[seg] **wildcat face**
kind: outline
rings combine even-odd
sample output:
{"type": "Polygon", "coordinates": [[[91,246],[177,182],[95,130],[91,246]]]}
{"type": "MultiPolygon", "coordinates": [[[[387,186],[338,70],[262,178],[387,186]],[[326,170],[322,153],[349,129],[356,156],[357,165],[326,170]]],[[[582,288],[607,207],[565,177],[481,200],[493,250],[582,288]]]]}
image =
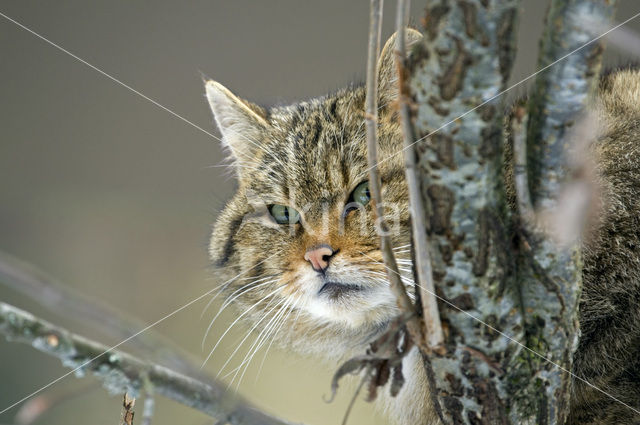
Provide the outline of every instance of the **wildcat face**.
{"type": "MultiPolygon", "coordinates": [[[[238,98],[218,83],[211,81],[206,84],[207,96],[236,170],[239,185],[237,193],[227,205],[215,224],[209,252],[221,275],[226,279],[242,274],[226,286],[227,297],[241,306],[240,313],[259,330],[279,328],[278,338],[308,351],[310,347],[325,352],[326,344],[309,344],[310,340],[327,342],[336,353],[367,342],[397,314],[395,300],[390,290],[379,247],[379,240],[371,204],[367,203],[368,170],[364,124],[364,88],[355,87],[342,90],[333,95],[289,106],[266,110],[238,98]]],[[[404,176],[401,133],[391,101],[395,97],[393,60],[390,40],[383,50],[380,63],[379,157],[385,159],[380,165],[385,214],[392,227],[391,235],[405,282],[412,283],[411,272],[408,197],[404,176]]]]}

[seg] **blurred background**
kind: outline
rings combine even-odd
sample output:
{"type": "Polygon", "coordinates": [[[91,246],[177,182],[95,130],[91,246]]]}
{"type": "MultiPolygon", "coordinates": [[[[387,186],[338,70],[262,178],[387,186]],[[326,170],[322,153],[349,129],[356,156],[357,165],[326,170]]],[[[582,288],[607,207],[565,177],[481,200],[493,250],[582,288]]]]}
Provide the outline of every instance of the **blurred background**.
{"type": "MultiPolygon", "coordinates": [[[[207,242],[211,224],[236,184],[224,168],[217,167],[223,158],[218,141],[44,42],[4,17],[0,19],[0,250],[39,266],[76,292],[99,299],[148,325],[216,286],[216,276],[208,267],[207,242]]],[[[364,78],[368,16],[368,1],[207,1],[181,2],[162,0],[61,1],[2,0],[1,12],[210,132],[217,134],[204,94],[201,73],[219,81],[241,96],[264,105],[283,104],[318,96],[364,78]]],[[[343,385],[334,404],[324,403],[334,366],[271,348],[259,374],[263,353],[258,354],[237,391],[262,408],[290,420],[310,425],[339,424],[354,388],[343,385]]],[[[110,395],[87,380],[69,376],[43,393],[64,398],[35,423],[57,425],[70,423],[117,424],[122,395],[110,395]]],[[[26,346],[0,340],[0,406],[1,410],[68,371],[57,361],[26,346]]],[[[234,317],[233,310],[222,315],[201,350],[202,337],[220,305],[216,303],[203,314],[206,298],[156,326],[155,330],[193,356],[199,366],[234,317]]],[[[547,1],[523,0],[518,54],[513,83],[535,71],[538,40],[547,1]]],[[[54,312],[0,284],[0,299],[110,345],[120,342],[105,329],[97,329],[60,311],[54,312]]],[[[165,399],[158,399],[153,424],[213,425],[205,416],[165,399]]],[[[238,326],[227,336],[204,368],[215,375],[248,330],[238,326]]],[[[387,423],[370,405],[359,399],[348,423],[374,425],[387,423]]],[[[640,11],[637,0],[619,0],[618,22],[640,11]]],[[[384,38],[392,34],[396,2],[386,2],[384,38]]],[[[624,52],[610,46],[605,59],[610,64],[626,60],[624,52]]],[[[15,424],[19,406],[0,416],[0,424],[15,424]]],[[[231,360],[221,375],[237,366],[245,355],[246,345],[231,360]]],[[[416,24],[422,15],[423,2],[413,1],[412,18],[416,24]]],[[[626,28],[640,30],[640,21],[634,21],[626,28]]]]}

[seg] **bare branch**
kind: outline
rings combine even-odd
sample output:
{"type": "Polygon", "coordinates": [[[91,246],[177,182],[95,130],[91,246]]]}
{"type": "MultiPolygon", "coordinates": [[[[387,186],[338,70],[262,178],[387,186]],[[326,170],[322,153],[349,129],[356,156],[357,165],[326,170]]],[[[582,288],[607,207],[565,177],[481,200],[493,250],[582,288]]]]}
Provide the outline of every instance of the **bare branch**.
{"type": "MultiPolygon", "coordinates": [[[[72,287],[59,282],[33,265],[0,251],[0,283],[26,296],[54,314],[68,318],[89,328],[103,333],[107,336],[120,340],[130,337],[133,331],[144,328],[145,324],[121,311],[98,300],[71,289],[72,287]]],[[[185,351],[178,348],[167,338],[151,329],[130,341],[130,345],[147,359],[150,355],[157,361],[172,369],[201,380],[211,379],[195,363],[185,351]]]]}
{"type": "Polygon", "coordinates": [[[404,139],[406,177],[409,190],[409,201],[410,205],[414,255],[418,283],[421,297],[423,318],[426,328],[425,336],[427,346],[433,350],[442,350],[443,334],[435,293],[432,275],[431,257],[426,235],[427,227],[425,213],[421,200],[420,183],[417,172],[417,159],[414,142],[417,138],[411,120],[410,105],[411,101],[409,89],[407,82],[408,78],[406,66],[406,46],[405,31],[408,21],[409,1],[398,0],[396,28],[396,61],[398,73],[399,95],[399,110],[404,139]]]}
{"type": "Polygon", "coordinates": [[[107,346],[72,333],[60,327],[53,325],[11,305],[0,303],[0,331],[10,340],[29,344],[38,350],[60,359],[66,367],[76,370],[76,375],[82,375],[89,372],[102,381],[104,387],[115,394],[125,391],[133,395],[139,394],[146,379],[153,387],[155,393],[166,397],[233,425],[290,425],[290,423],[270,416],[250,406],[242,400],[229,394],[223,384],[206,383],[153,363],[145,362],[133,356],[118,350],[110,350],[107,346]]]}
{"type": "Polygon", "coordinates": [[[568,153],[567,178],[558,189],[557,200],[553,208],[537,212],[531,203],[527,167],[526,127],[528,119],[524,107],[516,106],[509,120],[509,134],[511,138],[513,155],[513,184],[515,191],[515,204],[527,238],[532,235],[549,239],[557,244],[559,249],[569,247],[590,236],[583,231],[590,228],[588,224],[599,215],[601,204],[600,196],[602,189],[598,183],[596,167],[590,148],[603,131],[599,117],[594,111],[590,111],[578,120],[564,138],[565,149],[568,153]]]}
{"type": "MultiPolygon", "coordinates": [[[[541,47],[538,66],[542,68],[571,52],[573,53],[538,75],[529,103],[527,130],[527,160],[528,184],[532,203],[538,217],[536,229],[527,238],[527,248],[531,249],[519,260],[518,277],[528,343],[533,349],[545,349],[547,358],[566,369],[571,371],[573,355],[578,341],[578,304],[582,283],[582,252],[578,238],[592,198],[590,175],[586,173],[576,180],[572,174],[574,170],[571,158],[577,155],[584,156],[585,143],[572,143],[569,136],[576,127],[596,84],[603,47],[601,40],[588,44],[584,43],[599,35],[593,22],[610,23],[615,9],[615,1],[603,0],[553,0],[548,11],[541,47]],[[557,239],[563,239],[562,244],[557,243],[557,239]],[[541,319],[547,324],[541,326],[541,319]]],[[[551,423],[563,423],[567,415],[572,383],[571,377],[563,371],[537,359],[531,359],[529,367],[545,377],[545,392],[528,394],[528,400],[546,404],[551,398],[557,408],[548,408],[539,420],[551,423]]],[[[589,141],[595,132],[583,140],[589,141]]],[[[520,140],[514,136],[514,144],[520,140]]]]}
{"type": "MultiPolygon", "coordinates": [[[[589,96],[593,91],[600,68],[601,55],[603,50],[602,40],[598,40],[573,53],[565,59],[537,76],[535,86],[529,104],[528,138],[527,142],[529,181],[532,201],[535,207],[545,209],[554,207],[561,187],[569,171],[565,136],[567,132],[576,122],[587,103],[589,96]]],[[[587,41],[598,35],[597,28],[610,23],[615,9],[615,2],[608,0],[553,0],[546,18],[546,30],[543,36],[538,66],[543,67],[581,46],[587,41]]]]}
{"type": "MultiPolygon", "coordinates": [[[[379,224],[378,231],[380,235],[382,257],[387,268],[387,275],[390,283],[390,287],[394,294],[401,312],[412,314],[414,310],[412,302],[407,294],[399,273],[391,241],[388,235],[388,227],[385,221],[381,189],[381,182],[378,170],[377,139],[378,112],[378,78],[377,65],[380,46],[382,11],[382,0],[371,0],[370,7],[370,20],[366,84],[365,121],[369,168],[369,185],[373,203],[373,208],[379,224]]],[[[418,319],[416,318],[409,321],[407,325],[408,331],[416,344],[423,344],[422,331],[418,319]]]]}

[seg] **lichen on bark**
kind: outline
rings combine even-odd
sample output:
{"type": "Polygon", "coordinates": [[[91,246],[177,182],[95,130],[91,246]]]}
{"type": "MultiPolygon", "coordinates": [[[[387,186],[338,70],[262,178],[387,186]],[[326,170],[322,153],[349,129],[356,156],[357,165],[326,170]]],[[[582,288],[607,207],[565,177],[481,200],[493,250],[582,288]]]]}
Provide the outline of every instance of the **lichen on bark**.
{"type": "Polygon", "coordinates": [[[524,331],[509,239],[510,219],[507,213],[501,175],[501,106],[497,101],[476,107],[499,93],[505,86],[512,61],[517,1],[499,2],[466,1],[462,2],[429,2],[427,8],[428,28],[424,43],[419,46],[410,65],[412,90],[417,107],[415,123],[420,137],[437,132],[418,144],[422,177],[422,200],[429,213],[429,236],[434,260],[434,279],[440,295],[449,302],[440,302],[440,309],[446,332],[448,354],[431,357],[440,402],[448,422],[455,423],[503,423],[514,406],[509,401],[507,384],[513,371],[508,366],[522,349],[494,330],[499,329],[515,339],[522,339],[524,331]]]}
{"type": "MultiPolygon", "coordinates": [[[[603,46],[600,40],[592,42],[598,35],[593,29],[602,27],[603,22],[610,22],[615,10],[616,0],[553,0],[550,6],[542,39],[538,67],[546,70],[538,75],[529,102],[527,137],[527,168],[532,207],[544,213],[554,212],[562,186],[568,178],[571,149],[568,134],[580,117],[595,86],[599,72],[603,46]]],[[[578,238],[566,245],[557,245],[543,230],[535,227],[530,228],[527,240],[530,250],[522,250],[519,259],[519,276],[527,334],[527,344],[545,354],[547,361],[532,355],[528,360],[541,386],[539,393],[519,394],[522,399],[538,399],[538,405],[547,401],[549,408],[538,415],[537,423],[562,423],[566,417],[571,390],[572,378],[568,372],[572,367],[572,356],[577,346],[579,331],[577,311],[582,282],[582,263],[580,242],[578,238]]]]}
{"type": "MultiPolygon", "coordinates": [[[[518,1],[467,0],[458,2],[434,1],[427,2],[424,41],[415,49],[410,66],[410,84],[415,106],[414,123],[419,137],[426,139],[416,144],[420,162],[422,202],[429,214],[428,234],[432,253],[435,285],[441,298],[440,307],[448,353],[431,357],[439,400],[447,422],[458,424],[489,424],[562,423],[567,415],[571,380],[571,360],[578,336],[577,303],[580,289],[581,261],[577,244],[568,247],[557,245],[537,227],[523,235],[520,218],[506,206],[502,167],[504,105],[498,98],[505,88],[513,60],[518,1]]],[[[552,208],[567,170],[565,129],[573,123],[584,106],[599,63],[601,47],[596,42],[540,75],[530,101],[528,131],[530,189],[535,205],[552,208]]],[[[540,64],[542,68],[589,41],[587,19],[600,20],[611,17],[614,2],[605,0],[552,1],[542,44],[540,64]]]]}

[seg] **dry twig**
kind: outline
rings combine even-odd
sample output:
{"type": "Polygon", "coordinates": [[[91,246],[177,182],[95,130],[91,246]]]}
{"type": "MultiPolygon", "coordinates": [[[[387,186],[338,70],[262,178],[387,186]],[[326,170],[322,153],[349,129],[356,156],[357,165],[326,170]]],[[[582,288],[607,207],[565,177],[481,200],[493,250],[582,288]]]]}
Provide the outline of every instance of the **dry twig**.
{"type": "Polygon", "coordinates": [[[513,145],[513,169],[514,183],[516,195],[516,203],[519,215],[528,231],[533,231],[532,227],[535,226],[535,213],[530,198],[526,156],[526,133],[527,119],[526,110],[522,107],[517,107],[514,112],[510,124],[510,129],[513,145]]]}
{"type": "MultiPolygon", "coordinates": [[[[366,86],[365,115],[365,121],[369,168],[369,185],[372,198],[374,212],[379,224],[378,230],[380,237],[382,257],[388,269],[387,274],[390,283],[390,287],[394,294],[401,312],[413,314],[414,308],[400,277],[391,241],[388,235],[388,227],[384,218],[384,212],[381,191],[381,181],[378,169],[377,142],[378,108],[378,76],[377,67],[380,43],[382,12],[382,0],[371,0],[366,86]]],[[[419,345],[423,344],[421,328],[418,318],[416,317],[407,322],[407,328],[412,339],[419,345]]]]}
{"type": "Polygon", "coordinates": [[[426,327],[425,342],[430,349],[440,351],[444,340],[438,307],[435,295],[435,289],[433,281],[431,259],[426,233],[426,222],[425,211],[422,207],[420,188],[420,183],[417,171],[418,167],[414,141],[417,140],[414,128],[411,122],[410,99],[409,88],[407,84],[408,74],[405,61],[407,57],[405,31],[408,22],[409,2],[404,0],[398,0],[396,31],[396,61],[398,73],[398,96],[400,116],[404,139],[406,176],[409,189],[414,259],[418,285],[421,297],[423,319],[426,327]]]}
{"type": "Polygon", "coordinates": [[[126,391],[123,397],[121,418],[120,425],[133,425],[133,420],[135,413],[133,410],[136,401],[135,397],[130,397],[126,391]]]}
{"type": "Polygon", "coordinates": [[[406,323],[416,316],[412,314],[398,316],[390,325],[388,330],[372,343],[366,354],[352,358],[340,366],[334,375],[331,386],[332,395],[327,402],[332,402],[337,392],[339,382],[345,375],[363,373],[358,387],[352,398],[344,417],[342,425],[346,424],[351,408],[362,388],[366,385],[368,390],[367,401],[372,401],[376,399],[379,388],[383,387],[390,381],[390,394],[393,398],[398,394],[405,381],[402,371],[402,360],[409,352],[413,346],[413,341],[409,338],[406,328],[406,323]]]}

